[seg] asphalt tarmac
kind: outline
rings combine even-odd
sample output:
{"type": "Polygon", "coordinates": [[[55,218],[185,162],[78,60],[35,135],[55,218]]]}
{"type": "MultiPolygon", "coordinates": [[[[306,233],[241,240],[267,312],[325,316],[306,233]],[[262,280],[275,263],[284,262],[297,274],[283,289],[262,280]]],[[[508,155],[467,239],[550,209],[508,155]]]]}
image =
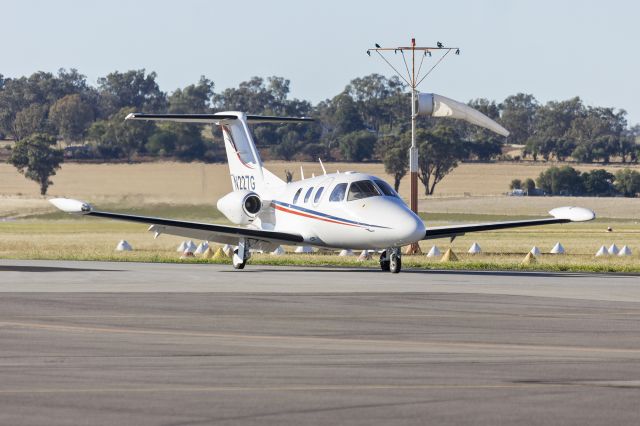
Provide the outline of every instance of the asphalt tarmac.
{"type": "Polygon", "coordinates": [[[637,425],[640,420],[640,277],[619,275],[402,271],[399,275],[363,269],[265,267],[248,265],[246,271],[233,271],[230,266],[0,260],[0,425],[88,425],[329,424],[548,425],[637,425]]]}

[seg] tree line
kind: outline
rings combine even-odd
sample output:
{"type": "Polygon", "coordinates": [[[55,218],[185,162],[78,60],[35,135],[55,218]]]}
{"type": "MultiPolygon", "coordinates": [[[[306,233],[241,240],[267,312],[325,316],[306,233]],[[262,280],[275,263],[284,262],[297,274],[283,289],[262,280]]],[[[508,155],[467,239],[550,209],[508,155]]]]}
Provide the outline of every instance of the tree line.
{"type": "Polygon", "coordinates": [[[561,167],[553,166],[542,172],[535,181],[531,177],[525,180],[513,179],[508,187],[513,190],[521,190],[527,195],[548,195],[581,196],[614,197],[614,196],[635,197],[640,193],[640,172],[627,168],[619,170],[614,174],[604,169],[596,169],[585,172],[581,172],[570,166],[566,165],[561,167]]]}
{"type": "MultiPolygon", "coordinates": [[[[410,139],[410,99],[401,80],[375,74],[353,79],[339,94],[314,105],[309,101],[290,98],[290,81],[282,77],[254,78],[216,93],[214,82],[203,76],[196,82],[167,94],[160,89],[155,71],[147,73],[144,69],[110,73],[92,85],[76,70],[60,69],[57,74],[41,72],[18,78],[0,78],[0,136],[32,146],[21,149],[23,153],[47,146],[52,151],[64,146],[64,157],[108,161],[127,161],[154,158],[212,162],[225,160],[220,134],[210,133],[201,126],[176,123],[123,122],[129,112],[168,113],[204,113],[228,110],[238,110],[267,115],[310,116],[317,119],[314,124],[254,125],[252,131],[266,159],[356,161],[383,161],[388,172],[393,175],[396,188],[407,171],[410,139]]],[[[456,120],[419,118],[417,137],[420,153],[420,178],[427,194],[431,194],[440,180],[461,161],[476,160],[485,161],[501,157],[504,143],[522,145],[524,158],[539,159],[573,160],[584,162],[637,162],[639,150],[635,140],[640,134],[640,126],[629,127],[623,110],[587,106],[578,98],[541,105],[532,95],[519,93],[499,102],[486,99],[473,99],[469,104],[500,123],[512,132],[507,139],[456,120]]],[[[17,167],[30,157],[14,158],[17,167]]],[[[40,156],[55,159],[57,154],[40,156]]],[[[19,157],[18,149],[11,154],[19,157]]]]}

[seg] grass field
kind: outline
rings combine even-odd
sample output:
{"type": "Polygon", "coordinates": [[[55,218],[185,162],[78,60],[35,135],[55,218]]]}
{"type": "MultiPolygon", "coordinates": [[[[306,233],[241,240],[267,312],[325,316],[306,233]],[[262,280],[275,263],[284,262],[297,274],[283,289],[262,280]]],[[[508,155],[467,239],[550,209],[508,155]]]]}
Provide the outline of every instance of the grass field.
{"type": "MultiPolygon", "coordinates": [[[[205,200],[216,200],[231,189],[228,168],[225,164],[159,162],[135,164],[87,164],[65,163],[53,178],[54,185],[50,187],[50,196],[61,195],[80,197],[94,197],[99,200],[125,201],[129,199],[140,199],[150,201],[201,203],[205,200]]],[[[444,197],[470,195],[474,196],[497,195],[507,192],[510,181],[515,178],[535,178],[552,164],[538,163],[463,163],[444,179],[436,188],[435,196],[444,197]]],[[[0,195],[39,198],[37,184],[24,178],[11,165],[0,163],[0,195]]],[[[295,180],[300,178],[300,165],[304,168],[306,177],[323,173],[318,163],[267,162],[264,166],[282,178],[286,169],[293,171],[295,180]]],[[[371,173],[392,181],[392,177],[385,173],[383,165],[378,163],[325,163],[328,172],[353,170],[371,173]]],[[[399,191],[404,198],[409,196],[409,181],[404,178],[399,191]]],[[[603,167],[599,165],[572,165],[583,171],[603,167]]],[[[614,172],[622,167],[618,165],[611,165],[604,168],[614,172]]],[[[631,166],[640,171],[640,166],[631,166]]]]}
{"type": "MultiPolygon", "coordinates": [[[[50,187],[49,197],[62,196],[82,199],[102,208],[113,206],[124,208],[159,205],[215,206],[216,201],[232,189],[226,164],[178,163],[159,163],[125,164],[65,164],[53,179],[54,185],[50,187]]],[[[554,207],[564,205],[579,205],[591,208],[596,211],[599,217],[639,219],[640,199],[548,197],[538,198],[503,196],[512,178],[536,177],[548,164],[512,163],[481,164],[466,163],[459,166],[438,185],[435,196],[427,197],[421,194],[419,206],[420,211],[428,213],[490,214],[529,215],[541,216],[554,207]]],[[[26,179],[7,164],[0,164],[0,218],[29,216],[53,211],[52,207],[39,195],[37,185],[26,179]]],[[[385,173],[382,164],[367,164],[329,163],[325,165],[329,171],[342,170],[364,171],[393,180],[385,173]]],[[[279,176],[284,176],[285,169],[292,170],[298,179],[300,163],[270,162],[265,165],[279,176]]],[[[305,176],[322,173],[318,163],[304,163],[305,176]]],[[[408,179],[404,178],[399,192],[406,200],[409,194],[408,179]]],[[[579,166],[582,171],[600,166],[579,166]]],[[[614,172],[620,166],[610,166],[614,172]]]]}
{"type": "MultiPolygon", "coordinates": [[[[453,243],[443,240],[421,243],[425,253],[433,243],[443,250],[451,246],[461,257],[461,261],[448,266],[422,256],[404,257],[405,265],[429,268],[517,269],[521,260],[534,244],[545,253],[559,240],[569,253],[564,256],[543,255],[534,269],[640,272],[640,199],[547,197],[510,197],[502,195],[513,177],[535,177],[546,165],[508,164],[463,164],[442,182],[438,196],[421,198],[419,206],[427,225],[506,220],[529,217],[543,217],[550,208],[565,205],[580,205],[594,209],[600,219],[589,223],[481,233],[457,238],[453,243]],[[596,258],[592,256],[602,244],[609,246],[614,241],[619,247],[627,244],[634,252],[630,258],[596,258]],[[473,242],[478,242],[484,251],[481,255],[471,256],[463,255],[473,242]],[[607,226],[615,228],[613,233],[606,232],[607,226]]],[[[0,164],[0,258],[43,259],[77,259],[161,261],[179,261],[175,248],[182,239],[164,235],[156,240],[145,230],[147,226],[86,218],[72,218],[55,210],[46,200],[38,195],[36,185],[17,173],[8,165],[0,164]],[[120,239],[127,239],[137,250],[129,253],[117,253],[113,250],[120,239]]],[[[228,223],[215,207],[216,200],[231,189],[226,165],[170,163],[146,163],[130,165],[94,165],[66,164],[55,178],[50,196],[65,196],[81,198],[105,210],[114,210],[146,215],[221,223],[228,223]]],[[[324,254],[277,257],[259,254],[252,259],[252,263],[321,264],[361,264],[354,260],[324,254]]],[[[329,170],[358,170],[386,176],[380,164],[341,164],[326,164],[329,170]]],[[[299,164],[275,162],[266,166],[282,177],[285,169],[292,169],[299,177],[299,164]]],[[[322,172],[317,164],[304,164],[306,175],[322,172]]],[[[405,178],[400,195],[408,196],[405,178]]],[[[375,261],[364,264],[375,267],[375,261]]]]}
{"type": "MultiPolygon", "coordinates": [[[[443,251],[450,247],[459,255],[461,261],[445,265],[425,256],[405,256],[404,261],[406,266],[427,268],[496,269],[522,269],[520,262],[534,244],[547,253],[557,241],[561,242],[567,251],[566,255],[541,255],[538,263],[524,269],[556,270],[640,272],[640,226],[633,223],[617,222],[613,233],[606,232],[606,224],[599,220],[586,224],[558,225],[509,231],[486,232],[457,238],[452,244],[446,239],[424,241],[420,244],[425,254],[433,243],[443,251]],[[592,256],[602,244],[609,245],[614,242],[620,247],[627,244],[633,251],[633,256],[596,258],[592,256]],[[466,251],[473,242],[479,242],[484,252],[479,255],[467,255],[466,251]]],[[[125,223],[88,218],[59,220],[25,220],[0,223],[0,258],[35,259],[59,259],[160,262],[181,262],[176,248],[183,239],[166,235],[154,240],[144,225],[125,223]],[[126,239],[134,248],[134,252],[115,252],[114,248],[120,239],[126,239]]],[[[334,254],[319,253],[312,255],[291,254],[286,256],[255,255],[250,263],[259,264],[320,265],[364,265],[373,267],[377,265],[375,261],[360,263],[354,258],[339,257],[334,254]]],[[[465,219],[475,219],[470,215],[465,219]]]]}

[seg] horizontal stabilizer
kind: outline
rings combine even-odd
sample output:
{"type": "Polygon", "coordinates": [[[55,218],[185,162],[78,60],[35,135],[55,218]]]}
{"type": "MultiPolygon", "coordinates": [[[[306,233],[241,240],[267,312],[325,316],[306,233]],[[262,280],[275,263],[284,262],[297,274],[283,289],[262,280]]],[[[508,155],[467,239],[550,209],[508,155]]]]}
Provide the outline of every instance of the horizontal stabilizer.
{"type": "MultiPolygon", "coordinates": [[[[222,121],[235,120],[239,119],[240,113],[197,114],[158,114],[136,113],[130,113],[124,120],[128,120],[166,121],[188,123],[216,123],[222,121]]],[[[289,117],[269,116],[247,115],[246,119],[248,123],[290,123],[313,122],[313,119],[304,117],[289,117]]]]}

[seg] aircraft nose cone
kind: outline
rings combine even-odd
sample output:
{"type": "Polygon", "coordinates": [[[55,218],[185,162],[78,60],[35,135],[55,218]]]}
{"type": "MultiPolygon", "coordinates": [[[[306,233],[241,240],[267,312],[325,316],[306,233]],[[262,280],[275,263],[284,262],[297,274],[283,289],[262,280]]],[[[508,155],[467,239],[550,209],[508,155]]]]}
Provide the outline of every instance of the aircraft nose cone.
{"type": "Polygon", "coordinates": [[[409,211],[404,214],[402,220],[398,224],[397,228],[398,232],[401,237],[402,244],[412,243],[420,240],[424,238],[426,232],[426,228],[421,218],[412,212],[409,211]]]}
{"type": "Polygon", "coordinates": [[[367,200],[366,204],[363,208],[361,214],[358,218],[360,222],[378,225],[370,229],[367,235],[367,243],[373,246],[382,247],[403,246],[423,239],[426,232],[425,226],[421,219],[408,208],[401,200],[390,197],[374,197],[367,200]]]}

